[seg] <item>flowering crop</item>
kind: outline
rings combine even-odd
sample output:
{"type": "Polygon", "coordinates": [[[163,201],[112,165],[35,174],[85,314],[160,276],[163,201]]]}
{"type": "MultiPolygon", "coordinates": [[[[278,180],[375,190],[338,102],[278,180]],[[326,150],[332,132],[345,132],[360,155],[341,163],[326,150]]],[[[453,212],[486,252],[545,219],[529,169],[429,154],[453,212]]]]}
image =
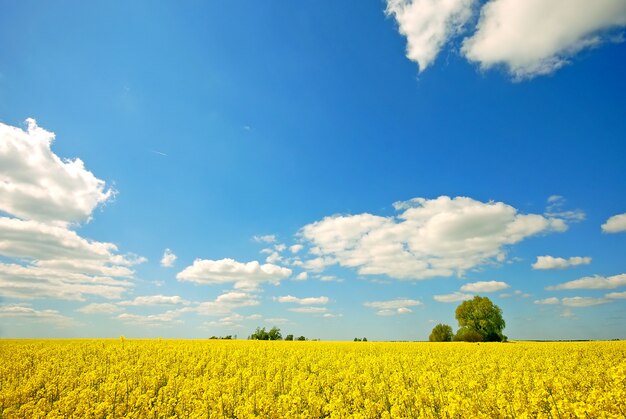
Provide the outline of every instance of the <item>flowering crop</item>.
{"type": "Polygon", "coordinates": [[[0,418],[53,418],[66,417],[97,418],[128,417],[236,418],[257,417],[280,418],[316,418],[519,417],[626,417],[626,342],[546,343],[517,342],[504,344],[434,343],[383,343],[140,340],[0,340],[0,418]]]}

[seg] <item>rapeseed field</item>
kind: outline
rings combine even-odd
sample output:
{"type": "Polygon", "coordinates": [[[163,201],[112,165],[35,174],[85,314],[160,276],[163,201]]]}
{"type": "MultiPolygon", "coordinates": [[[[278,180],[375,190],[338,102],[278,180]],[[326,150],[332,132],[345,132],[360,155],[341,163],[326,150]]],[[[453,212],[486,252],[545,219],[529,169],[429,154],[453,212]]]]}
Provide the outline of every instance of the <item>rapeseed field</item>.
{"type": "Polygon", "coordinates": [[[298,342],[153,340],[0,340],[0,418],[160,418],[167,417],[190,418],[461,418],[515,418],[626,417],[626,342],[601,342],[543,343],[522,342],[481,344],[459,343],[298,342]]]}

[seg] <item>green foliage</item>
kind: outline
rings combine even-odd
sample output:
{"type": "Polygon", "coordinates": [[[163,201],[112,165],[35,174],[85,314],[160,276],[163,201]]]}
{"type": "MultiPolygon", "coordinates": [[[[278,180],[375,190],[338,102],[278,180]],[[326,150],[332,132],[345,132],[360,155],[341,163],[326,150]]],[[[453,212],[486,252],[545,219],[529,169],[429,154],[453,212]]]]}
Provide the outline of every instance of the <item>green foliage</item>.
{"type": "Polygon", "coordinates": [[[254,340],[282,340],[282,336],[280,332],[280,329],[276,327],[272,327],[269,332],[264,328],[266,327],[261,328],[257,327],[254,333],[250,335],[249,339],[254,340]]]}
{"type": "Polygon", "coordinates": [[[429,342],[450,342],[453,337],[453,332],[452,327],[446,324],[439,323],[433,328],[431,333],[429,337],[429,342]]]}
{"type": "Polygon", "coordinates": [[[460,328],[455,337],[455,340],[497,342],[507,340],[502,332],[505,327],[505,322],[502,316],[502,310],[487,297],[476,296],[471,300],[465,301],[457,307],[455,314],[459,324],[460,328]]]}
{"type": "Polygon", "coordinates": [[[303,336],[301,336],[296,339],[299,341],[306,341],[306,338],[303,336]]]}
{"type": "Polygon", "coordinates": [[[293,341],[294,339],[294,338],[293,334],[288,334],[285,338],[284,340],[287,341],[293,341]]]}
{"type": "Polygon", "coordinates": [[[472,329],[465,327],[460,327],[453,339],[455,341],[476,342],[480,342],[484,341],[483,336],[478,332],[472,329]]]}

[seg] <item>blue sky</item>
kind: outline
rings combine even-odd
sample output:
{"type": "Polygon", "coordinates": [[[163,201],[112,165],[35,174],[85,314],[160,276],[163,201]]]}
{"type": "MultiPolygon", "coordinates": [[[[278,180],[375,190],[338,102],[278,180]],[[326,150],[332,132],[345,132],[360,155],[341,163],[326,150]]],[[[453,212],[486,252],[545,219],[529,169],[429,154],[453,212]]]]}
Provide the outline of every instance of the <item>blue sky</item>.
{"type": "Polygon", "coordinates": [[[175,2],[0,2],[0,304],[0,337],[202,337],[234,334],[244,338],[258,326],[279,326],[284,333],[334,340],[366,336],[370,339],[424,340],[438,321],[456,326],[454,310],[463,299],[486,295],[503,309],[510,339],[626,339],[626,42],[626,5],[622,0],[582,1],[454,0],[445,7],[434,0],[389,0],[366,2],[175,2]]]}

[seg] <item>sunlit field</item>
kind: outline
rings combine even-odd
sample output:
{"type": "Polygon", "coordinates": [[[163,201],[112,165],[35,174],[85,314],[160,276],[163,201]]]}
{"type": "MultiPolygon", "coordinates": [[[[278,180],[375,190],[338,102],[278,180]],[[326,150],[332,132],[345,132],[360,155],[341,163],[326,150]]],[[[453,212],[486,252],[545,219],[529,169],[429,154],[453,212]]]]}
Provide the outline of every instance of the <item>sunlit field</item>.
{"type": "Polygon", "coordinates": [[[0,340],[0,418],[83,417],[87,418],[126,417],[236,418],[255,417],[286,418],[353,417],[357,418],[448,417],[626,417],[626,342],[535,343],[523,342],[480,344],[450,343],[302,342],[143,340],[0,340]]]}

